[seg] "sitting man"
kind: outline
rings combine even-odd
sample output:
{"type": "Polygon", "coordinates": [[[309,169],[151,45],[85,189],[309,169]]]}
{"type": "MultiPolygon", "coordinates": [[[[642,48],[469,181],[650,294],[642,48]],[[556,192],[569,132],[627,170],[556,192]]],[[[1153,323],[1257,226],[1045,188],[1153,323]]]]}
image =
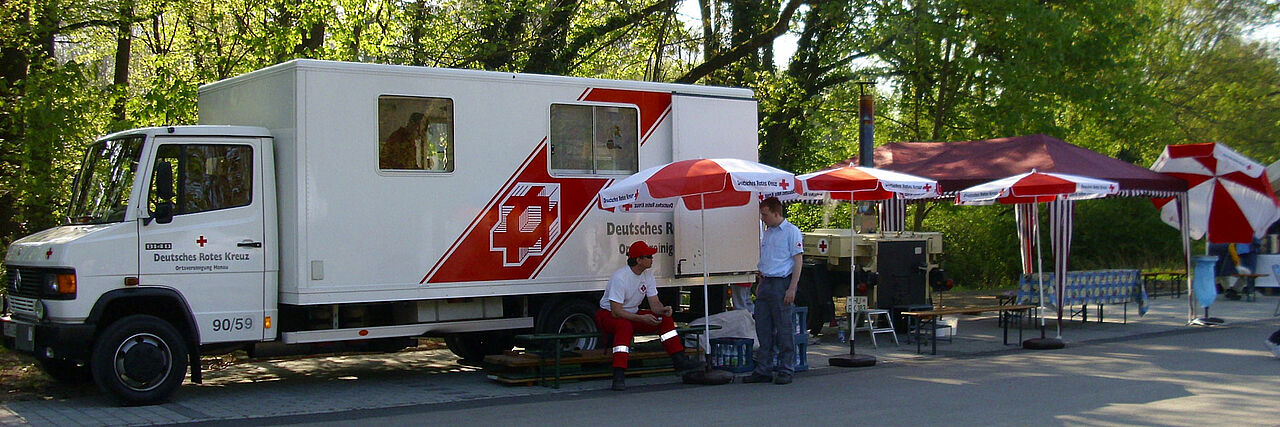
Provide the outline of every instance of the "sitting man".
{"type": "Polygon", "coordinates": [[[612,390],[625,391],[625,372],[627,367],[631,341],[635,332],[646,333],[659,332],[664,349],[671,356],[677,375],[699,370],[703,366],[702,362],[690,359],[684,353],[684,348],[677,334],[672,317],[673,309],[663,305],[658,297],[656,282],[652,272],[653,256],[658,250],[642,241],[637,241],[630,246],[627,252],[627,265],[614,272],[607,285],[595,318],[597,325],[605,332],[613,335],[613,377],[612,390]],[[651,310],[639,310],[640,303],[647,298],[651,310]]]}

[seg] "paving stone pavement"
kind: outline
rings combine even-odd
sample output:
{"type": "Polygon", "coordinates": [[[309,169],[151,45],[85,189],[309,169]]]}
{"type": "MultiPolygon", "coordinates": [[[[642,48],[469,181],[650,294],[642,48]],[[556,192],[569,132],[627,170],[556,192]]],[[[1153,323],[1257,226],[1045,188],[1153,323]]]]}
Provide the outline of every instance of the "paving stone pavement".
{"type": "MultiPolygon", "coordinates": [[[[212,421],[250,420],[260,418],[493,399],[557,393],[597,393],[609,386],[607,380],[563,384],[560,389],[531,386],[506,386],[490,380],[477,368],[461,365],[448,350],[427,350],[375,355],[351,355],[248,362],[206,373],[204,384],[185,384],[168,404],[122,408],[101,394],[82,397],[43,401],[13,401],[0,404],[0,426],[24,425],[43,426],[99,426],[167,424],[212,421]]],[[[1200,327],[1187,325],[1189,303],[1183,298],[1152,298],[1148,314],[1139,317],[1133,304],[1129,306],[1127,323],[1122,323],[1121,306],[1108,307],[1104,322],[1097,322],[1097,314],[1090,314],[1090,322],[1067,321],[1061,334],[1068,346],[1127,339],[1147,334],[1166,333],[1200,327]]],[[[875,355],[881,364],[907,364],[934,358],[971,358],[1028,351],[1015,345],[1003,346],[995,315],[961,317],[953,343],[940,342],[937,355],[917,354],[915,344],[894,345],[887,335],[879,336],[879,348],[873,348],[865,333],[857,334],[857,353],[875,355]]],[[[1254,302],[1220,300],[1213,305],[1211,314],[1227,321],[1220,329],[1246,322],[1269,322],[1280,326],[1280,317],[1272,316],[1280,297],[1263,295],[1254,302]]],[[[827,366],[826,358],[848,354],[848,344],[837,343],[834,328],[808,349],[810,370],[841,369],[827,366]]],[[[678,383],[676,376],[660,376],[628,379],[628,387],[678,383]]],[[[1024,338],[1039,336],[1038,328],[1024,329],[1024,338]]],[[[1054,325],[1050,323],[1047,334],[1055,335],[1054,325]]],[[[1010,341],[1016,343],[1016,329],[1010,341]]]]}

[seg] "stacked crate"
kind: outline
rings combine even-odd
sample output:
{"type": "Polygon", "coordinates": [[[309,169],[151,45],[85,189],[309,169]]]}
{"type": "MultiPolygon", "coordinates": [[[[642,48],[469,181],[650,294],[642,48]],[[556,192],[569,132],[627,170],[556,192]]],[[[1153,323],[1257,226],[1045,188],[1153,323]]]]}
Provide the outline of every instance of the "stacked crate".
{"type": "MultiPolygon", "coordinates": [[[[710,340],[710,351],[712,368],[737,373],[751,372],[754,368],[753,357],[754,340],[747,338],[716,338],[710,340]]],[[[808,370],[807,357],[807,349],[809,344],[807,330],[807,307],[794,307],[793,312],[792,332],[795,348],[795,356],[794,371],[799,372],[808,370]]]]}

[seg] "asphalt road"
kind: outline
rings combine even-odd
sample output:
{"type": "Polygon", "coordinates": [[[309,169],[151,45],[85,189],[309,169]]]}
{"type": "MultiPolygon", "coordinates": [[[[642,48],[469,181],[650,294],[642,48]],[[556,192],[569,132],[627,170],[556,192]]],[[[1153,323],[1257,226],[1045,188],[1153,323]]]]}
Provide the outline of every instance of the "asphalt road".
{"type": "Polygon", "coordinates": [[[975,357],[921,359],[857,369],[821,369],[798,375],[794,384],[785,386],[736,383],[718,386],[667,384],[633,387],[625,392],[593,391],[508,397],[308,415],[255,419],[253,424],[378,425],[603,425],[768,425],[817,423],[821,425],[1059,425],[1280,426],[1280,361],[1271,355],[1261,341],[1280,325],[1280,320],[1272,319],[1215,328],[1190,328],[1086,343],[1054,351],[1018,351],[975,357]]]}

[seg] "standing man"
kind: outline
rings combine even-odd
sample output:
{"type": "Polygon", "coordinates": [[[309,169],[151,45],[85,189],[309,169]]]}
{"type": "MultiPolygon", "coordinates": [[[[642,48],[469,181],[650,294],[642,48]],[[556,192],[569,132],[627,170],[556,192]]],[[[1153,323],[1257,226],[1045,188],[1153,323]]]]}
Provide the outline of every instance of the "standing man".
{"type": "Polygon", "coordinates": [[[754,372],[744,379],[744,383],[772,382],[781,385],[791,383],[794,370],[795,354],[793,323],[793,307],[802,264],[802,236],[800,230],[785,219],[783,206],[775,196],[761,201],[760,210],[761,219],[766,226],[761,239],[758,273],[760,284],[757,290],[754,317],[760,345],[756,355],[754,372]]]}
{"type": "Polygon", "coordinates": [[[675,329],[671,307],[664,306],[658,298],[656,282],[652,272],[653,256],[658,250],[642,241],[635,241],[627,251],[627,265],[614,272],[607,285],[595,317],[596,324],[605,332],[613,335],[613,356],[612,360],[613,374],[612,390],[619,391],[625,390],[625,375],[631,343],[636,332],[645,333],[659,332],[664,349],[671,357],[677,375],[702,369],[702,362],[689,359],[675,329]],[[649,303],[650,310],[640,310],[639,306],[646,298],[649,303]]]}

